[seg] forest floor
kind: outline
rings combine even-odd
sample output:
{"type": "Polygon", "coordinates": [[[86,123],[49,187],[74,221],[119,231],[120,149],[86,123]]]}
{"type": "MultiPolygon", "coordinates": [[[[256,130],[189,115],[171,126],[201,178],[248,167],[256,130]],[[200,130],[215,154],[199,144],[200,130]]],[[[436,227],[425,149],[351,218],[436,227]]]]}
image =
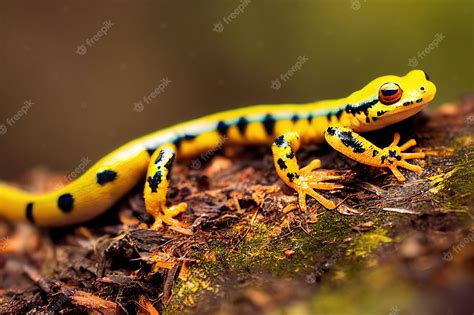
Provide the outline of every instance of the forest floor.
{"type": "MultiPolygon", "coordinates": [[[[417,139],[419,149],[427,153],[427,159],[418,162],[425,171],[420,175],[404,171],[409,180],[400,184],[390,173],[356,163],[324,145],[303,147],[297,154],[301,165],[319,157],[325,169],[351,170],[339,191],[325,194],[329,199],[343,202],[337,211],[326,211],[308,197],[309,212],[299,211],[295,194],[278,181],[269,148],[257,148],[220,152],[211,160],[207,155],[192,163],[180,163],[175,167],[169,196],[172,203],[187,202],[190,209],[178,218],[192,226],[193,235],[185,235],[173,230],[151,231],[146,228],[151,219],[145,210],[141,194],[142,187],[138,187],[112,209],[89,223],[65,229],[40,229],[30,225],[0,221],[0,313],[131,314],[378,314],[396,315],[413,314],[474,314],[474,203],[473,192],[474,96],[468,96],[453,104],[446,104],[433,111],[366,136],[381,147],[390,144],[394,131],[401,131],[402,143],[412,137],[417,139]]],[[[64,184],[64,176],[36,168],[20,183],[39,193],[64,184]]]]}

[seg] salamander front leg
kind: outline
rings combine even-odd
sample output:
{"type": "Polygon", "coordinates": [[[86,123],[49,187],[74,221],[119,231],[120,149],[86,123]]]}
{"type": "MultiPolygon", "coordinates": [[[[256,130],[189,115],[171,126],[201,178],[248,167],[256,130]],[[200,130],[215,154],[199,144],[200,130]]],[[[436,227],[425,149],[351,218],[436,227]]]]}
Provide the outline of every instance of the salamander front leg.
{"type": "Polygon", "coordinates": [[[279,176],[285,184],[294,189],[298,194],[298,199],[301,210],[304,211],[307,209],[306,202],[306,194],[315,199],[327,209],[334,209],[337,205],[320,195],[314,190],[332,190],[344,187],[334,183],[329,183],[323,182],[329,180],[337,180],[345,178],[336,171],[327,171],[325,170],[313,171],[321,167],[320,160],[316,159],[310,162],[307,166],[300,169],[294,153],[299,149],[300,143],[300,139],[298,133],[294,132],[290,132],[286,134],[278,137],[272,145],[273,156],[275,167],[279,176]]]}
{"type": "Polygon", "coordinates": [[[416,145],[416,141],[412,139],[399,147],[400,133],[395,133],[393,142],[389,146],[382,149],[376,146],[361,136],[349,129],[341,127],[328,127],[325,133],[326,141],[336,150],[354,160],[367,165],[384,168],[389,168],[396,177],[398,181],[402,182],[406,180],[402,173],[398,170],[398,166],[404,168],[419,174],[422,172],[422,167],[408,163],[406,160],[424,158],[425,154],[420,152],[412,153],[402,153],[407,149],[416,145]]]}
{"type": "Polygon", "coordinates": [[[187,203],[182,203],[168,207],[166,205],[166,198],[170,182],[170,179],[173,165],[176,155],[176,147],[172,144],[166,144],[158,148],[151,157],[147,173],[144,194],[146,210],[154,217],[155,221],[151,228],[151,229],[156,230],[161,229],[163,222],[178,229],[182,229],[184,226],[181,222],[172,218],[187,210],[187,203]]]}

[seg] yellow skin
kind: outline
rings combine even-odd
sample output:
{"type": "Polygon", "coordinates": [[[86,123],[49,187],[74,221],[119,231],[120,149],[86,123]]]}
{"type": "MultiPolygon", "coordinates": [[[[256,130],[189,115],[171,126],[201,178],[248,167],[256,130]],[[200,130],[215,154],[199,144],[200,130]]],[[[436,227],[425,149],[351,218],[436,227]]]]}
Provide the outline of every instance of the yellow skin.
{"type": "Polygon", "coordinates": [[[300,169],[294,154],[302,144],[327,141],[334,149],[361,163],[376,167],[389,168],[400,181],[406,180],[397,167],[420,173],[422,168],[406,163],[407,159],[424,158],[424,153],[402,153],[408,148],[417,144],[413,139],[398,147],[399,134],[395,135],[394,143],[383,149],[378,148],[357,133],[377,130],[410,117],[424,108],[435,97],[436,87],[421,70],[414,70],[402,77],[390,75],[377,78],[358,91],[345,98],[300,104],[261,105],[222,112],[176,125],[134,140],[105,156],[80,177],[58,191],[40,195],[31,194],[0,183],[0,215],[15,220],[27,220],[41,226],[55,227],[75,224],[89,220],[104,212],[146,177],[144,195],[147,211],[156,219],[152,229],[159,229],[163,222],[174,227],[183,227],[182,223],[171,218],[187,209],[187,205],[183,203],[167,208],[166,197],[174,158],[188,159],[209,151],[222,144],[224,138],[226,145],[251,144],[272,145],[276,170],[283,181],[298,193],[301,211],[306,209],[306,195],[310,195],[328,209],[333,209],[336,205],[313,190],[330,190],[341,187],[334,183],[324,183],[328,180],[337,180],[341,177],[334,171],[314,170],[320,167],[320,160],[314,160],[307,166],[300,169]]]}

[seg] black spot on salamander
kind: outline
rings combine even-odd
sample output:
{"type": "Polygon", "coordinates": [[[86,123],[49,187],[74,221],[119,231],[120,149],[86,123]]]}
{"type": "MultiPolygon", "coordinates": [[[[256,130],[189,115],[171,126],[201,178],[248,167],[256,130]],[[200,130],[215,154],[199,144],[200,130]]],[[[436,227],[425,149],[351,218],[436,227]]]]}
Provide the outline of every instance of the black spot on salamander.
{"type": "Polygon", "coordinates": [[[280,169],[282,170],[287,169],[287,165],[286,165],[285,161],[283,161],[280,157],[277,161],[278,164],[280,169]]]}
{"type": "Polygon", "coordinates": [[[397,155],[396,151],[394,150],[389,150],[389,156],[392,157],[396,157],[397,155]]]}
{"type": "Polygon", "coordinates": [[[381,158],[381,164],[385,164],[384,163],[387,158],[387,156],[382,155],[381,158]]]}
{"type": "Polygon", "coordinates": [[[377,150],[373,150],[373,157],[377,156],[379,152],[377,150]]]}
{"type": "Polygon", "coordinates": [[[26,217],[29,222],[34,223],[35,223],[35,221],[33,215],[33,203],[31,202],[27,204],[25,212],[26,217]]]}
{"type": "Polygon", "coordinates": [[[178,150],[180,149],[181,141],[182,143],[182,138],[178,136],[177,136],[175,140],[174,139],[173,143],[177,149],[178,150]]]}
{"type": "Polygon", "coordinates": [[[299,175],[295,173],[288,173],[287,176],[289,181],[292,182],[293,182],[295,178],[299,178],[299,175]]]}
{"type": "Polygon", "coordinates": [[[409,101],[405,101],[407,102],[403,103],[403,106],[407,106],[413,104],[413,102],[409,101]]]}
{"type": "Polygon", "coordinates": [[[397,155],[396,158],[399,162],[402,158],[400,155],[397,155]]]}
{"type": "Polygon", "coordinates": [[[307,118],[309,124],[311,124],[313,119],[313,115],[311,114],[309,114],[309,116],[307,118]]]}
{"type": "Polygon", "coordinates": [[[345,110],[346,112],[351,114],[354,116],[357,114],[364,113],[367,117],[368,115],[368,109],[372,107],[376,104],[377,104],[379,100],[378,99],[375,99],[364,102],[360,103],[361,104],[355,105],[349,104],[345,106],[345,110]]]}
{"type": "Polygon", "coordinates": [[[278,137],[277,137],[275,141],[275,144],[279,147],[281,147],[285,145],[288,145],[288,143],[284,137],[283,135],[278,137]]]}
{"type": "Polygon", "coordinates": [[[295,156],[293,152],[290,153],[285,156],[289,159],[293,159],[295,156]]]}
{"type": "Polygon", "coordinates": [[[166,163],[164,166],[168,171],[166,177],[169,182],[170,179],[173,166],[173,163],[175,158],[175,154],[174,153],[166,163]]]}
{"type": "Polygon", "coordinates": [[[419,98],[421,99],[417,99],[416,102],[417,103],[419,103],[423,101],[423,98],[419,98]]]}
{"type": "Polygon", "coordinates": [[[164,150],[161,150],[158,155],[154,163],[157,165],[161,162],[164,155],[164,150]]]}
{"type": "Polygon", "coordinates": [[[292,122],[295,123],[299,120],[299,116],[296,114],[294,114],[291,119],[292,122]]]}
{"type": "Polygon", "coordinates": [[[67,213],[71,212],[73,210],[74,204],[74,198],[72,194],[67,193],[62,195],[58,198],[58,207],[62,212],[67,213]]]}
{"type": "Polygon", "coordinates": [[[267,135],[273,135],[274,133],[274,132],[276,121],[271,114],[267,114],[264,118],[262,122],[267,135]]]}
{"type": "Polygon", "coordinates": [[[366,123],[370,123],[370,119],[368,115],[366,118],[366,123]]]}
{"type": "Polygon", "coordinates": [[[196,135],[191,135],[187,134],[183,136],[182,139],[186,141],[188,141],[192,140],[196,138],[196,135]]]}
{"type": "Polygon", "coordinates": [[[150,157],[151,157],[156,150],[158,148],[146,148],[146,150],[150,157]]]}
{"type": "Polygon", "coordinates": [[[332,115],[334,115],[330,112],[331,113],[328,113],[326,117],[328,121],[331,121],[332,119],[332,115]]]}
{"type": "Polygon", "coordinates": [[[372,119],[374,122],[378,120],[378,117],[372,117],[372,119]]]}
{"type": "Polygon", "coordinates": [[[117,172],[110,170],[105,170],[96,174],[97,179],[97,183],[102,186],[103,186],[108,183],[114,181],[117,177],[117,172]]]}
{"type": "Polygon", "coordinates": [[[342,143],[347,147],[349,147],[353,148],[353,152],[356,153],[362,153],[366,150],[361,142],[354,138],[353,133],[349,131],[339,132],[339,137],[342,143]]]}
{"type": "Polygon", "coordinates": [[[389,111],[381,110],[380,111],[376,111],[378,112],[376,113],[378,117],[382,116],[383,115],[389,111]]]}
{"type": "Polygon", "coordinates": [[[241,135],[245,135],[245,132],[248,125],[248,121],[245,117],[241,117],[236,124],[238,128],[241,135]]]}
{"type": "Polygon", "coordinates": [[[326,131],[330,136],[334,136],[336,132],[336,129],[335,128],[330,126],[330,127],[327,128],[326,131]]]}
{"type": "Polygon", "coordinates": [[[218,133],[224,136],[227,134],[229,127],[225,122],[221,121],[219,121],[217,125],[217,129],[218,133]]]}
{"type": "Polygon", "coordinates": [[[338,110],[335,114],[335,115],[339,120],[341,118],[342,114],[344,111],[345,110],[342,109],[338,110]]]}
{"type": "Polygon", "coordinates": [[[154,177],[149,176],[147,179],[147,181],[152,192],[156,193],[159,185],[161,183],[162,177],[162,172],[163,171],[159,170],[152,176],[154,177]]]}

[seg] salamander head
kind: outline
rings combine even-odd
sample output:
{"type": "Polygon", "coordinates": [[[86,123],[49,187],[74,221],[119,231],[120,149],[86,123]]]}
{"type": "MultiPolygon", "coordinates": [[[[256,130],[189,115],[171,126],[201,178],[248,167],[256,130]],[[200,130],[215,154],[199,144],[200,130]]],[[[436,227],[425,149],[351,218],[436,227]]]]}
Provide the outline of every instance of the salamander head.
{"type": "Polygon", "coordinates": [[[359,99],[359,104],[352,107],[352,114],[357,118],[358,124],[353,128],[357,131],[367,131],[379,129],[403,120],[418,113],[432,101],[436,93],[436,86],[430,81],[428,76],[424,71],[418,70],[414,70],[402,77],[390,75],[377,78],[371,82],[362,89],[349,96],[349,101],[359,99]],[[360,102],[361,99],[365,101],[360,102]]]}

